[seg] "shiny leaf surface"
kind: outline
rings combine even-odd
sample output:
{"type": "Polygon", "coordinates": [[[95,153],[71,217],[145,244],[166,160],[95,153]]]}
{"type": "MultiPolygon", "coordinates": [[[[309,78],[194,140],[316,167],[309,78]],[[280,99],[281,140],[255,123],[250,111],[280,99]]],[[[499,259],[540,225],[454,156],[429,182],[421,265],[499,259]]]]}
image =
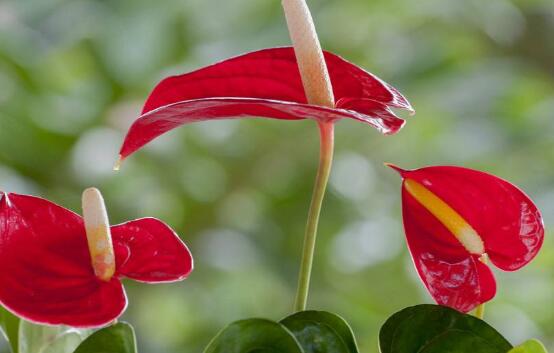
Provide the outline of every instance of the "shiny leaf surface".
{"type": "Polygon", "coordinates": [[[249,353],[253,352],[260,353],[264,352],[295,353],[305,353],[292,333],[283,325],[270,320],[262,319],[247,319],[232,323],[221,331],[210,343],[203,353],[249,353]]]}
{"type": "Polygon", "coordinates": [[[135,332],[132,326],[125,322],[121,322],[104,328],[92,334],[78,346],[74,353],[137,353],[135,332]]]}
{"type": "Polygon", "coordinates": [[[379,334],[379,345],[381,353],[465,353],[469,352],[480,353],[504,353],[512,348],[509,342],[492,327],[485,322],[470,315],[464,314],[450,308],[442,306],[425,304],[406,308],[396,313],[389,318],[382,327],[379,334]]]}
{"type": "Polygon", "coordinates": [[[333,313],[322,311],[302,311],[289,316],[280,322],[293,333],[306,353],[358,353],[358,349],[352,329],[344,319],[333,313]]]}

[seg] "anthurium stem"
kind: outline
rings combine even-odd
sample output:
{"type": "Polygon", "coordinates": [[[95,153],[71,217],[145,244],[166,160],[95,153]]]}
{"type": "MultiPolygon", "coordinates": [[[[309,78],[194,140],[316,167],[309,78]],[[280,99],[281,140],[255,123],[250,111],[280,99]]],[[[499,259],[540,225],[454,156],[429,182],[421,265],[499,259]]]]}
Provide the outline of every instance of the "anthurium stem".
{"type": "Polygon", "coordinates": [[[323,201],[332,163],[334,143],[334,124],[331,122],[319,122],[320,134],[320,159],[307,220],[304,242],[295,303],[294,307],[295,311],[302,311],[306,309],[312,267],[315,248],[318,224],[323,201]]]}
{"type": "MultiPolygon", "coordinates": [[[[310,12],[305,0],[282,0],[283,7],[301,78],[306,98],[308,103],[323,106],[334,107],[334,97],[331,82],[321,47],[310,12]]],[[[308,296],[311,272],[315,247],[319,217],[332,162],[334,137],[334,126],[333,121],[327,122],[318,122],[320,130],[320,160],[309,211],[305,235],[294,310],[299,311],[305,310],[308,296]]]]}

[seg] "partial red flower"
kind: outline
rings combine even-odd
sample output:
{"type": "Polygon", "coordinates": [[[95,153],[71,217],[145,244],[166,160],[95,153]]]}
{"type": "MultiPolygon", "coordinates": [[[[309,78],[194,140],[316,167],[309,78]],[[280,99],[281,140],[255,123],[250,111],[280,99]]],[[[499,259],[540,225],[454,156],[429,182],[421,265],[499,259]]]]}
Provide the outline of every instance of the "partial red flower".
{"type": "Polygon", "coordinates": [[[263,117],[286,120],[314,119],[320,121],[331,121],[348,118],[368,123],[384,134],[394,134],[403,126],[404,121],[396,116],[390,108],[398,108],[414,112],[407,100],[394,88],[370,73],[329,52],[323,52],[333,88],[335,99],[335,107],[331,108],[308,104],[306,98],[294,51],[292,47],[266,49],[241,55],[189,73],[164,79],[154,88],[145,104],[141,115],[133,124],[129,130],[120,151],[121,159],[125,158],[158,136],[181,125],[197,121],[249,117],[263,117]]]}
{"type": "Polygon", "coordinates": [[[417,272],[432,296],[438,304],[449,306],[465,313],[493,298],[496,292],[496,282],[491,270],[485,263],[487,258],[501,270],[514,271],[529,263],[537,254],[543,242],[544,230],[541,214],[532,201],[518,188],[506,181],[484,172],[453,166],[435,166],[412,170],[405,170],[392,166],[403,177],[402,192],[403,221],[408,244],[417,272]]]}
{"type": "Polygon", "coordinates": [[[128,278],[147,283],[156,283],[183,280],[191,271],[194,264],[189,250],[170,227],[155,218],[143,218],[110,227],[116,262],[115,274],[106,282],[96,276],[93,268],[82,217],[47,200],[31,196],[0,192],[0,299],[0,303],[15,314],[30,321],[46,324],[62,324],[77,327],[93,327],[108,324],[120,316],[127,306],[127,298],[120,279],[128,278]]]}

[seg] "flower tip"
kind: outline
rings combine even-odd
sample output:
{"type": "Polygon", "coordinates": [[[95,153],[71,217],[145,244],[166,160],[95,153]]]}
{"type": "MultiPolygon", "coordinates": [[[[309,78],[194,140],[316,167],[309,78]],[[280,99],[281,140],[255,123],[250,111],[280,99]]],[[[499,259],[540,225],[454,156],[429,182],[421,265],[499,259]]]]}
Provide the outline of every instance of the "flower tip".
{"type": "Polygon", "coordinates": [[[93,187],[89,187],[83,191],[82,196],[82,200],[83,214],[85,222],[85,227],[88,228],[102,226],[109,226],[107,219],[107,214],[105,206],[103,197],[101,193],[97,188],[93,187]]]}
{"type": "Polygon", "coordinates": [[[87,188],[83,191],[82,196],[83,199],[96,198],[101,197],[100,191],[96,188],[94,187],[91,187],[87,188]]]}
{"type": "Polygon", "coordinates": [[[402,176],[407,171],[391,163],[385,162],[384,165],[394,170],[400,174],[402,176]]]}
{"type": "Polygon", "coordinates": [[[119,171],[122,163],[123,161],[123,159],[121,155],[119,155],[119,156],[115,163],[113,167],[113,171],[119,171]]]}

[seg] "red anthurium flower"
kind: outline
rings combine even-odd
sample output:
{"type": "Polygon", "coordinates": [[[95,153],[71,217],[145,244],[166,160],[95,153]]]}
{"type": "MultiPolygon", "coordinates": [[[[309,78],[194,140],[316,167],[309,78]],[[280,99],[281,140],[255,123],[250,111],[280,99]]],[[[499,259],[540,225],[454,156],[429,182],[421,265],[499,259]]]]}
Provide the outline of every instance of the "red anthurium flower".
{"type": "Polygon", "coordinates": [[[402,192],[403,220],[409,249],[420,277],[437,303],[452,307],[465,313],[494,297],[497,288],[494,277],[484,260],[488,257],[494,265],[505,271],[514,271],[529,263],[538,252],[543,242],[544,229],[540,212],[530,199],[519,189],[506,181],[492,175],[478,171],[454,166],[436,166],[407,171],[391,165],[403,177],[402,192]]]}
{"type": "Polygon", "coordinates": [[[390,108],[399,108],[414,112],[407,100],[394,88],[375,76],[329,52],[324,53],[335,99],[335,106],[331,108],[319,105],[308,104],[293,47],[266,49],[241,55],[189,73],[164,79],[154,89],[145,103],[142,114],[130,128],[120,151],[121,159],[125,158],[155,138],[172,129],[184,124],[198,121],[253,116],[289,120],[296,120],[309,118],[321,121],[332,121],[345,118],[355,119],[369,124],[386,134],[393,134],[403,126],[404,121],[396,116],[390,108]]]}
{"type": "Polygon", "coordinates": [[[92,327],[105,325],[119,317],[126,307],[128,301],[120,279],[128,278],[147,283],[170,282],[184,279],[192,269],[192,258],[188,249],[170,227],[155,218],[144,218],[109,227],[101,196],[96,189],[87,189],[83,196],[84,218],[47,200],[31,196],[11,193],[0,193],[0,303],[15,314],[30,321],[47,324],[62,324],[78,327],[92,327]]]}

